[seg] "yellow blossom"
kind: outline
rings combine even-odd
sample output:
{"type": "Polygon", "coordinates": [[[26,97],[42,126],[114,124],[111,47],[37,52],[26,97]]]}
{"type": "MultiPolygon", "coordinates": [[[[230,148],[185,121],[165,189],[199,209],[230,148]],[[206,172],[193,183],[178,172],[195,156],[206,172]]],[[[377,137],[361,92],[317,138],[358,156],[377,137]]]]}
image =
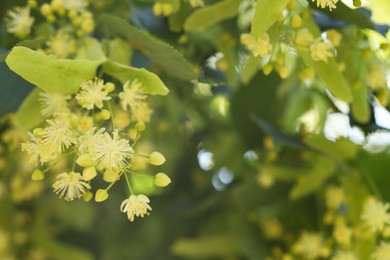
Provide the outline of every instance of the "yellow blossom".
{"type": "Polygon", "coordinates": [[[262,229],[265,237],[269,239],[277,239],[281,237],[283,230],[281,223],[275,218],[269,218],[262,220],[260,223],[262,229]]]}
{"type": "Polygon", "coordinates": [[[337,31],[332,29],[333,30],[328,30],[326,33],[326,38],[331,42],[332,46],[336,47],[339,46],[342,39],[342,35],[337,31]]]}
{"type": "Polygon", "coordinates": [[[310,46],[311,56],[313,60],[318,61],[323,61],[326,63],[328,62],[328,58],[333,56],[333,53],[330,51],[332,47],[329,43],[324,42],[321,37],[318,37],[310,46]]]}
{"type": "Polygon", "coordinates": [[[345,201],[345,195],[344,190],[339,187],[331,186],[326,189],[325,196],[326,200],[326,204],[329,209],[337,210],[345,201]]]}
{"type": "Polygon", "coordinates": [[[329,10],[331,10],[337,7],[336,6],[335,4],[339,1],[337,0],[311,0],[314,2],[316,1],[318,7],[325,8],[328,6],[329,8],[329,10]]]}
{"type": "Polygon", "coordinates": [[[382,242],[380,246],[379,245],[371,255],[371,259],[374,260],[390,260],[390,243],[388,242],[382,242]]]}
{"type": "Polygon", "coordinates": [[[389,207],[390,207],[389,203],[383,203],[372,197],[365,201],[363,208],[363,211],[361,215],[361,219],[362,219],[366,226],[368,226],[373,233],[380,232],[384,229],[385,225],[389,224],[390,222],[390,215],[388,212],[389,207]]]}
{"type": "Polygon", "coordinates": [[[351,241],[353,233],[353,231],[351,228],[347,227],[343,221],[337,221],[334,228],[333,232],[333,236],[335,239],[337,243],[344,247],[348,247],[351,245],[351,241]]]}
{"type": "Polygon", "coordinates": [[[62,31],[58,31],[54,36],[52,36],[48,42],[48,45],[50,53],[54,54],[57,58],[64,59],[75,53],[77,49],[76,42],[70,35],[62,31]]]}
{"type": "Polygon", "coordinates": [[[144,102],[144,101],[147,97],[143,92],[143,87],[142,82],[141,82],[136,79],[135,80],[126,82],[123,87],[123,91],[119,93],[119,97],[121,100],[121,106],[123,110],[127,111],[127,106],[128,108],[129,106],[132,111],[136,110],[139,105],[140,107],[140,104],[144,102]]]}
{"type": "Polygon", "coordinates": [[[370,68],[370,72],[367,78],[367,83],[374,89],[385,86],[387,85],[386,72],[384,67],[380,65],[374,65],[370,68]]]}
{"type": "Polygon", "coordinates": [[[128,158],[132,157],[134,150],[130,145],[128,140],[120,138],[118,130],[117,129],[112,132],[112,137],[106,132],[99,136],[94,139],[94,145],[95,154],[93,155],[93,159],[100,162],[100,166],[104,168],[111,169],[122,169],[127,163],[128,158]]]}
{"type": "Polygon", "coordinates": [[[62,109],[67,107],[67,101],[69,98],[69,96],[65,96],[60,94],[52,93],[48,93],[43,92],[39,93],[40,97],[39,96],[39,101],[41,109],[41,114],[46,117],[57,115],[59,111],[62,111],[62,109]]]}
{"type": "Polygon", "coordinates": [[[79,104],[83,107],[89,110],[93,109],[95,105],[98,109],[103,107],[103,101],[106,101],[111,99],[111,97],[107,96],[108,92],[104,90],[104,85],[103,80],[101,80],[97,78],[96,77],[94,81],[91,80],[85,81],[81,84],[81,88],[80,92],[76,95],[76,98],[79,104]]]}
{"type": "Polygon", "coordinates": [[[257,182],[262,188],[267,189],[273,186],[275,180],[273,176],[267,173],[261,173],[257,175],[257,182]]]}
{"type": "Polygon", "coordinates": [[[73,131],[70,130],[65,124],[60,121],[52,122],[54,121],[48,120],[47,121],[50,126],[46,127],[43,131],[43,143],[49,146],[53,151],[57,153],[61,153],[64,149],[69,147],[73,144],[75,144],[77,139],[75,137],[73,131]]]}
{"type": "Polygon", "coordinates": [[[76,198],[80,198],[83,196],[85,192],[91,188],[89,184],[84,181],[80,173],[75,172],[72,172],[68,173],[62,173],[57,176],[56,180],[57,180],[52,186],[56,194],[60,194],[60,198],[64,197],[65,200],[70,201],[74,200],[76,198]]]}
{"type": "Polygon", "coordinates": [[[330,259],[333,260],[358,260],[358,259],[354,253],[349,251],[337,251],[337,253],[330,259]]]}
{"type": "Polygon", "coordinates": [[[83,11],[88,5],[88,1],[86,0],[63,0],[64,4],[64,8],[67,10],[83,11]]]}
{"type": "Polygon", "coordinates": [[[10,10],[7,14],[7,16],[5,19],[6,28],[7,32],[8,32],[15,35],[15,36],[19,38],[23,38],[27,37],[30,33],[31,32],[31,28],[34,22],[34,18],[30,16],[30,8],[26,7],[15,7],[14,10],[10,10]]]}
{"type": "Polygon", "coordinates": [[[31,133],[27,133],[30,137],[30,141],[25,143],[22,143],[21,147],[22,151],[26,152],[29,156],[30,157],[30,161],[33,165],[37,165],[39,159],[42,165],[43,164],[47,162],[55,159],[58,157],[58,153],[52,149],[51,150],[51,145],[43,142],[42,139],[38,138],[31,133]]]}
{"type": "Polygon", "coordinates": [[[314,41],[314,37],[313,35],[308,29],[304,28],[299,30],[298,30],[295,36],[295,44],[297,48],[297,49],[306,51],[310,45],[314,41]]]}
{"type": "Polygon", "coordinates": [[[306,259],[316,259],[320,257],[327,257],[330,253],[329,248],[325,245],[323,241],[323,237],[320,234],[307,232],[303,232],[300,237],[298,241],[293,246],[292,251],[295,253],[303,255],[306,259]]]}
{"type": "Polygon", "coordinates": [[[153,209],[149,206],[150,201],[148,197],[144,195],[130,195],[130,197],[129,198],[124,200],[121,205],[120,208],[122,212],[127,213],[127,216],[130,221],[134,221],[134,217],[144,217],[145,215],[149,215],[149,211],[153,209]]]}
{"type": "Polygon", "coordinates": [[[264,33],[263,35],[257,38],[257,39],[248,34],[243,34],[241,37],[241,41],[252,53],[255,57],[260,57],[264,58],[265,57],[271,52],[272,48],[272,46],[269,41],[269,37],[267,33],[264,33]]]}
{"type": "Polygon", "coordinates": [[[153,113],[153,109],[150,108],[148,104],[149,103],[143,102],[145,103],[142,103],[138,106],[137,106],[135,110],[132,111],[132,119],[136,121],[138,121],[149,122],[152,114],[153,113]]]}

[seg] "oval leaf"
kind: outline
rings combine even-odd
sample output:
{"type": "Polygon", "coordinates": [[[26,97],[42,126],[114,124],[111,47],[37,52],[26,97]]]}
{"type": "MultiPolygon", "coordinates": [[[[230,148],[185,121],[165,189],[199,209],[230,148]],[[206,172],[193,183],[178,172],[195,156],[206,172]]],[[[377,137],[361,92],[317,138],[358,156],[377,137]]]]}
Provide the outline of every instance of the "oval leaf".
{"type": "Polygon", "coordinates": [[[256,6],[255,13],[252,22],[251,32],[252,36],[256,38],[259,37],[268,30],[277,19],[279,15],[286,6],[290,0],[280,0],[276,1],[272,0],[258,0],[256,6]]]}
{"type": "Polygon", "coordinates": [[[132,26],[125,20],[114,16],[106,15],[102,15],[99,20],[100,22],[99,28],[103,30],[109,35],[115,37],[120,37],[124,39],[134,47],[145,53],[154,62],[159,65],[164,72],[173,77],[184,80],[192,80],[197,78],[197,76],[193,71],[191,67],[180,53],[167,44],[153,37],[147,33],[132,26]]]}
{"type": "Polygon", "coordinates": [[[14,47],[5,60],[10,69],[24,78],[24,79],[37,86],[48,93],[57,93],[64,94],[75,93],[79,88],[81,83],[86,80],[93,78],[95,75],[97,67],[101,64],[101,61],[75,60],[58,59],[32,50],[25,47],[14,47]]]}
{"type": "Polygon", "coordinates": [[[120,80],[123,84],[127,81],[136,79],[143,83],[145,93],[155,95],[167,95],[169,91],[168,89],[160,79],[160,78],[151,72],[144,69],[140,69],[123,65],[112,61],[107,61],[103,66],[103,71],[107,74],[120,80]]]}
{"type": "Polygon", "coordinates": [[[23,102],[16,114],[15,121],[15,126],[24,129],[31,129],[37,126],[44,121],[44,119],[42,115],[41,116],[39,101],[38,102],[39,94],[40,90],[37,88],[33,90],[23,102]]]}
{"type": "Polygon", "coordinates": [[[211,26],[221,21],[234,17],[238,14],[238,8],[242,0],[226,0],[210,6],[208,6],[203,8],[196,11],[191,15],[189,16],[184,25],[184,29],[187,31],[202,31],[211,26]]]}

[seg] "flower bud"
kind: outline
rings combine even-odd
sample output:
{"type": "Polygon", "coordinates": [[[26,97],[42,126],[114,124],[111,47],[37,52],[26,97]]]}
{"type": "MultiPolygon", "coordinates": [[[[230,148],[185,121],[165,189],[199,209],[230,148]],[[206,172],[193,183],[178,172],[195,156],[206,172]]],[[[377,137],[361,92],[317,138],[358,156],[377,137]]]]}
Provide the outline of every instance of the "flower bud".
{"type": "Polygon", "coordinates": [[[95,195],[95,201],[98,202],[102,202],[106,200],[109,196],[108,192],[104,189],[98,189],[95,195]]]}
{"type": "Polygon", "coordinates": [[[104,110],[101,110],[100,114],[100,118],[103,120],[107,120],[110,119],[111,115],[110,111],[106,109],[102,109],[104,110]]]}
{"type": "Polygon", "coordinates": [[[166,160],[164,156],[160,153],[155,151],[150,154],[149,159],[151,164],[154,165],[158,166],[163,164],[166,160]]]}
{"type": "Polygon", "coordinates": [[[88,154],[83,154],[77,158],[76,163],[81,166],[84,167],[89,167],[94,165],[94,163],[90,155],[88,154]]]}
{"type": "Polygon", "coordinates": [[[87,181],[91,180],[96,177],[97,173],[95,167],[93,166],[92,166],[85,168],[83,171],[83,178],[86,182],[87,181]]]}
{"type": "Polygon", "coordinates": [[[115,90],[115,84],[111,83],[112,82],[107,82],[106,84],[105,82],[104,88],[107,92],[111,92],[115,90]]]}
{"type": "Polygon", "coordinates": [[[155,179],[155,185],[159,187],[164,187],[170,184],[171,183],[171,179],[164,173],[160,172],[156,174],[155,179]]]}
{"type": "Polygon", "coordinates": [[[141,122],[137,122],[135,126],[136,130],[140,132],[144,131],[146,127],[144,122],[140,121],[141,122]]]}
{"type": "Polygon", "coordinates": [[[103,175],[103,180],[107,182],[113,182],[117,180],[119,176],[119,173],[117,171],[113,170],[106,170],[103,175]]]}
{"type": "Polygon", "coordinates": [[[83,196],[84,201],[87,202],[91,200],[93,196],[93,193],[88,191],[89,192],[86,192],[83,196]]]}
{"type": "Polygon", "coordinates": [[[37,169],[35,169],[32,174],[31,179],[35,181],[39,181],[43,179],[44,179],[44,174],[41,170],[37,169]]]}
{"type": "Polygon", "coordinates": [[[42,5],[40,9],[41,14],[44,16],[49,16],[52,12],[50,5],[46,3],[42,4],[42,5]]]}

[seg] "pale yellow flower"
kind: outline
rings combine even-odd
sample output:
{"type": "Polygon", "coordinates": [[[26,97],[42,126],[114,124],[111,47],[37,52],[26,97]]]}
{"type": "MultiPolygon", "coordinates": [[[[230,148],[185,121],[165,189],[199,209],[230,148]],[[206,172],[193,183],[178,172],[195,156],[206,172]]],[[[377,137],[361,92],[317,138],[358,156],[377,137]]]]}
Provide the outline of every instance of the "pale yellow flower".
{"type": "Polygon", "coordinates": [[[283,228],[281,223],[275,218],[268,218],[261,221],[260,224],[265,237],[269,239],[277,239],[281,237],[283,233],[283,228]]]}
{"type": "Polygon", "coordinates": [[[70,35],[62,31],[60,31],[50,38],[49,42],[48,40],[49,51],[57,57],[61,59],[64,59],[75,53],[77,49],[76,42],[70,35]]]}
{"type": "Polygon", "coordinates": [[[130,145],[128,140],[119,138],[117,129],[112,132],[112,137],[106,132],[99,136],[95,137],[94,144],[94,148],[95,154],[93,155],[93,159],[100,162],[100,166],[104,168],[111,169],[121,169],[127,165],[127,159],[131,158],[134,152],[133,148],[130,145]]]}
{"type": "Polygon", "coordinates": [[[271,175],[268,173],[259,173],[257,176],[257,182],[262,188],[267,189],[273,186],[274,182],[275,182],[275,178],[271,175]]]}
{"type": "Polygon", "coordinates": [[[30,142],[22,143],[21,146],[22,151],[27,153],[30,158],[30,162],[34,165],[36,166],[37,165],[39,160],[40,161],[42,165],[43,164],[57,158],[59,154],[51,148],[51,145],[46,144],[40,139],[36,137],[33,134],[29,133],[31,140],[30,142]]]}
{"type": "Polygon", "coordinates": [[[44,144],[48,145],[54,152],[58,153],[62,153],[62,152],[65,148],[69,148],[72,144],[75,144],[77,140],[73,131],[69,129],[67,125],[60,121],[52,122],[54,121],[48,120],[47,121],[50,126],[46,127],[43,131],[43,137],[42,139],[44,144]]]}
{"type": "Polygon", "coordinates": [[[86,0],[63,0],[64,8],[67,10],[83,11],[88,5],[90,3],[86,0]]]}
{"type": "Polygon", "coordinates": [[[131,112],[133,112],[131,115],[133,120],[137,121],[148,122],[149,122],[153,111],[148,104],[149,103],[143,102],[145,103],[142,103],[131,112]]]}
{"type": "Polygon", "coordinates": [[[331,43],[334,47],[335,47],[339,46],[342,39],[342,35],[337,31],[332,29],[333,30],[328,30],[326,33],[326,37],[331,43]]]}
{"type": "Polygon", "coordinates": [[[358,260],[358,259],[354,253],[349,251],[337,251],[337,253],[330,259],[333,260],[358,260]]]}
{"type": "Polygon", "coordinates": [[[314,36],[313,35],[308,29],[304,28],[299,30],[298,30],[295,36],[295,44],[297,48],[297,49],[306,51],[307,50],[308,50],[310,45],[312,44],[314,40],[314,36]]]}
{"type": "Polygon", "coordinates": [[[254,38],[249,34],[245,34],[241,35],[241,41],[252,53],[255,57],[261,57],[263,58],[270,54],[273,48],[270,42],[270,41],[269,37],[267,33],[264,33],[263,35],[257,38],[258,39],[254,38]]]}
{"type": "Polygon", "coordinates": [[[148,197],[144,195],[130,195],[130,197],[129,198],[124,200],[121,205],[120,208],[122,212],[127,213],[127,216],[130,221],[134,221],[134,217],[144,217],[145,215],[149,215],[149,211],[153,210],[152,209],[149,205],[150,201],[148,197]]]}
{"type": "Polygon", "coordinates": [[[333,53],[331,51],[332,47],[331,44],[328,43],[323,41],[321,37],[318,37],[310,46],[311,56],[313,60],[318,61],[322,61],[326,63],[328,62],[328,58],[331,57],[333,57],[333,53]]]}
{"type": "Polygon", "coordinates": [[[330,10],[331,10],[337,7],[336,6],[335,4],[339,1],[337,0],[311,0],[314,2],[316,1],[318,7],[320,6],[322,8],[326,8],[328,5],[329,9],[330,10]]]}
{"type": "Polygon", "coordinates": [[[384,67],[380,65],[374,65],[370,67],[370,72],[367,78],[367,83],[374,89],[381,87],[387,86],[386,72],[384,67]]]}
{"type": "Polygon", "coordinates": [[[105,130],[105,128],[104,128],[99,129],[95,134],[96,129],[96,127],[89,129],[85,134],[81,135],[78,139],[78,151],[82,154],[89,153],[93,157],[96,153],[95,145],[95,141],[100,138],[103,134],[105,130]]]}
{"type": "Polygon", "coordinates": [[[351,241],[353,233],[353,231],[351,228],[347,227],[343,221],[339,221],[335,224],[333,232],[333,236],[338,244],[339,244],[344,247],[348,247],[351,245],[351,241]]]}
{"type": "Polygon", "coordinates": [[[337,210],[345,201],[346,200],[344,191],[342,188],[333,186],[331,186],[327,188],[325,194],[326,204],[329,209],[337,210]]]}
{"type": "Polygon", "coordinates": [[[371,259],[374,260],[390,260],[390,244],[388,241],[387,243],[383,242],[382,242],[380,246],[379,245],[371,255],[371,259]]]}
{"type": "Polygon", "coordinates": [[[323,237],[319,234],[315,233],[303,232],[300,237],[298,241],[293,246],[292,251],[295,253],[303,255],[306,259],[316,259],[320,257],[327,257],[330,253],[330,251],[328,247],[324,244],[323,237]]]}
{"type": "Polygon", "coordinates": [[[79,104],[83,107],[89,110],[93,109],[95,106],[99,108],[103,108],[103,101],[106,101],[111,99],[111,97],[107,96],[108,92],[104,90],[104,81],[97,78],[95,78],[93,82],[92,80],[85,81],[81,84],[81,88],[80,92],[76,95],[76,98],[79,104]]]}
{"type": "Polygon", "coordinates": [[[40,96],[39,101],[41,109],[41,114],[46,117],[54,116],[54,115],[58,114],[59,111],[62,111],[62,109],[67,108],[67,101],[69,98],[69,96],[65,96],[60,94],[52,93],[48,93],[43,92],[39,93],[40,96]]]}
{"type": "Polygon", "coordinates": [[[121,100],[121,106],[123,110],[127,111],[127,107],[130,107],[131,110],[134,111],[142,104],[147,97],[143,92],[143,87],[142,82],[141,82],[136,79],[135,80],[126,82],[123,87],[123,92],[119,92],[119,97],[121,100]]]}
{"type": "Polygon", "coordinates": [[[64,197],[65,200],[70,201],[74,200],[76,198],[81,198],[85,193],[85,192],[91,188],[89,184],[84,181],[80,173],[75,172],[71,172],[69,173],[62,173],[57,176],[57,180],[52,186],[56,194],[60,194],[60,198],[64,197]]]}
{"type": "Polygon", "coordinates": [[[31,32],[31,28],[34,22],[34,18],[30,16],[30,9],[27,7],[15,7],[14,10],[10,10],[7,14],[7,16],[5,19],[6,28],[7,32],[13,34],[19,38],[24,38],[28,36],[31,32]]]}
{"type": "Polygon", "coordinates": [[[361,218],[367,227],[368,226],[373,233],[382,231],[386,225],[390,223],[390,215],[388,212],[389,207],[390,207],[389,203],[383,203],[372,197],[368,199],[367,199],[365,203],[364,202],[363,211],[361,217],[361,218]]]}

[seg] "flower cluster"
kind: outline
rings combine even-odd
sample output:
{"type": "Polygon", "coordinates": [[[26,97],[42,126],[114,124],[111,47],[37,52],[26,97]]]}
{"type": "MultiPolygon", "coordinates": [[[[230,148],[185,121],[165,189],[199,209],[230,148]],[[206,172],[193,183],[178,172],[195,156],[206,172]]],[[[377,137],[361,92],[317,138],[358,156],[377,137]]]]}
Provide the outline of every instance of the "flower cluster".
{"type": "MultiPolygon", "coordinates": [[[[134,221],[134,216],[141,217],[147,215],[147,211],[152,209],[149,205],[149,198],[141,194],[134,196],[131,176],[134,172],[132,165],[133,157],[142,157],[147,159],[151,165],[162,165],[166,160],[160,152],[152,152],[148,155],[136,153],[136,144],[150,117],[152,111],[149,107],[148,96],[143,92],[144,88],[142,82],[136,79],[125,82],[121,90],[116,91],[115,85],[110,82],[105,82],[100,77],[82,82],[79,91],[74,95],[64,95],[53,93],[40,93],[41,114],[46,118],[45,124],[29,133],[29,141],[22,143],[22,150],[28,154],[32,163],[41,168],[34,171],[32,178],[36,180],[42,180],[50,169],[61,160],[68,160],[72,166],[69,170],[58,174],[53,185],[53,190],[67,201],[82,198],[87,201],[91,198],[95,179],[100,175],[109,185],[104,189],[98,189],[95,195],[95,200],[99,202],[108,198],[110,188],[124,176],[130,192],[131,196],[122,203],[121,210],[128,214],[129,220],[134,221]],[[146,109],[147,117],[138,115],[145,114],[146,109]],[[117,114],[122,116],[117,118],[117,114]],[[131,134],[135,131],[135,136],[131,134]]],[[[154,176],[145,175],[152,179],[157,187],[164,187],[170,183],[169,177],[165,174],[160,172],[154,176]]]]}

